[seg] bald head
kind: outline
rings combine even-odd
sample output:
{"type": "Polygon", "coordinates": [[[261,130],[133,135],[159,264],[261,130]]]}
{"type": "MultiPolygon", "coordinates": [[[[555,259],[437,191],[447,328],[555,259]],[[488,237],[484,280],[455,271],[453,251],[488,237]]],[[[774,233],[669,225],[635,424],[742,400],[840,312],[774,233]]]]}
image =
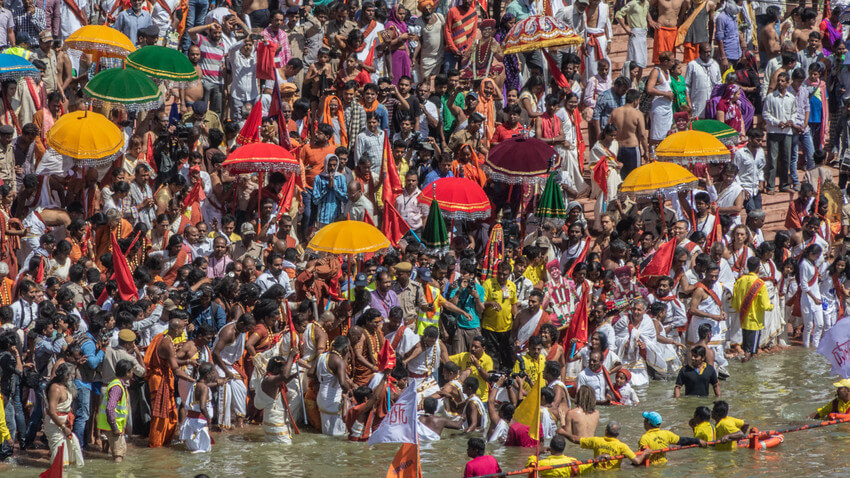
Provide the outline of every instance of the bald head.
{"type": "Polygon", "coordinates": [[[611,421],[607,424],[605,433],[606,437],[617,437],[620,433],[620,425],[615,421],[611,421]]]}

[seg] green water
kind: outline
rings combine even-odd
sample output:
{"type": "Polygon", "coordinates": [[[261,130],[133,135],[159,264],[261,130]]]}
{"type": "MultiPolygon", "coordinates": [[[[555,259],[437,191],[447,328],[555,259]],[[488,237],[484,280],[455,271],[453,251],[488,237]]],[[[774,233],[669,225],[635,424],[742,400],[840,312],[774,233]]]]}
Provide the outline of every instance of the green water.
{"type": "MultiPolygon", "coordinates": [[[[262,430],[255,427],[239,435],[215,436],[217,442],[210,454],[191,455],[182,446],[169,449],[130,449],[124,463],[117,465],[102,459],[88,459],[84,468],[70,471],[67,476],[100,477],[156,477],[163,476],[190,477],[202,472],[214,477],[315,476],[350,477],[383,477],[398,445],[386,444],[372,447],[309,433],[296,436],[296,444],[289,447],[262,443],[262,430]]],[[[813,352],[797,347],[779,354],[766,356],[745,364],[735,362],[729,367],[733,377],[722,383],[723,398],[730,403],[730,414],[764,430],[790,427],[812,422],[805,417],[834,396],[833,380],[825,360],[813,352]]],[[[724,453],[695,449],[668,454],[669,463],[664,467],[634,469],[629,465],[619,472],[595,472],[588,476],[656,477],[661,476],[850,476],[850,423],[788,434],[784,443],[773,449],[757,452],[745,449],[724,453]]],[[[638,391],[642,404],[636,407],[601,407],[601,424],[612,418],[620,422],[623,430],[621,438],[635,450],[642,431],[641,410],[656,410],[664,417],[663,427],[683,435],[691,435],[687,423],[697,405],[710,405],[714,398],[694,398],[672,399],[672,382],[652,382],[647,390],[638,391]]],[[[455,437],[447,430],[439,443],[422,446],[423,476],[460,477],[466,460],[465,437],[455,437]]],[[[492,445],[487,452],[496,456],[503,470],[519,469],[524,465],[528,451],[492,445]]],[[[3,469],[3,476],[32,477],[44,469],[19,466],[3,469]]],[[[583,459],[592,457],[592,453],[568,443],[567,454],[583,459]]]]}

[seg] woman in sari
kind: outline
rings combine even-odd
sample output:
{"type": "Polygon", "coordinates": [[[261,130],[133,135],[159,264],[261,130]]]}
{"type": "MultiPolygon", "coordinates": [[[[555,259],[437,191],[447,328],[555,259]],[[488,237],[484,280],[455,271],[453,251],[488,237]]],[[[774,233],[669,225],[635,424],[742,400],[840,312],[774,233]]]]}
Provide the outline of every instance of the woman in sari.
{"type": "MultiPolygon", "coordinates": [[[[508,91],[512,89],[520,90],[520,73],[519,62],[516,54],[505,55],[502,60],[505,70],[504,90],[508,91]]],[[[501,19],[498,30],[495,35],[496,41],[501,45],[510,30],[516,22],[515,16],[510,13],[506,13],[501,19]]]]}
{"type": "Polygon", "coordinates": [[[561,130],[564,138],[561,171],[561,183],[571,197],[576,197],[585,194],[587,186],[583,178],[584,158],[584,152],[585,146],[581,131],[580,116],[578,105],[578,96],[571,92],[566,94],[564,101],[564,115],[560,110],[556,115],[560,119],[562,126],[561,130]]]}
{"type": "Polygon", "coordinates": [[[739,105],[741,96],[741,88],[735,84],[731,84],[726,86],[725,92],[723,94],[722,99],[718,102],[715,119],[726,124],[742,135],[745,135],[744,121],[741,109],[739,105]]]}
{"type": "MultiPolygon", "coordinates": [[[[710,98],[706,105],[705,114],[705,118],[710,119],[716,119],[719,104],[723,99],[726,91],[732,86],[740,87],[740,85],[726,84],[721,84],[714,87],[710,98]]],[[[753,124],[755,110],[753,106],[749,101],[745,95],[737,95],[735,102],[737,107],[740,111],[743,124],[743,131],[748,130],[753,124]]]]}
{"type": "Polygon", "coordinates": [[[20,248],[20,239],[26,232],[22,227],[19,219],[12,217],[10,213],[10,207],[16,195],[9,185],[2,185],[0,188],[0,261],[6,262],[9,267],[9,276],[13,278],[17,276],[18,270],[18,264],[16,255],[16,251],[20,248]]]}
{"type": "Polygon", "coordinates": [[[835,48],[835,44],[843,39],[843,26],[839,21],[839,17],[842,11],[842,6],[837,6],[832,9],[831,14],[828,18],[824,18],[820,24],[820,30],[823,36],[822,37],[823,52],[826,57],[830,56],[835,48]]]}
{"type": "Polygon", "coordinates": [[[590,152],[590,162],[594,165],[592,173],[591,189],[591,197],[596,198],[594,208],[595,226],[598,230],[600,216],[607,208],[607,204],[615,199],[619,186],[622,181],[619,171],[620,167],[616,159],[618,151],[618,143],[615,138],[617,131],[616,125],[609,123],[602,131],[601,138],[592,148],[590,152]],[[604,165],[595,166],[601,161],[607,162],[607,169],[604,165]],[[607,185],[605,192],[599,185],[603,184],[607,185]]]}
{"type": "Polygon", "coordinates": [[[729,73],[725,78],[726,83],[730,81],[738,84],[741,88],[745,98],[752,106],[754,110],[754,115],[761,115],[762,107],[762,98],[760,93],[761,85],[761,81],[755,61],[755,57],[749,50],[734,66],[734,72],[729,73]]]}
{"type": "Polygon", "coordinates": [[[405,20],[409,13],[403,5],[397,4],[389,13],[388,19],[385,24],[385,30],[381,33],[392,38],[388,41],[388,51],[390,55],[390,70],[394,85],[397,85],[399,80],[403,76],[411,77],[411,72],[410,53],[408,47],[408,26],[405,20]]]}

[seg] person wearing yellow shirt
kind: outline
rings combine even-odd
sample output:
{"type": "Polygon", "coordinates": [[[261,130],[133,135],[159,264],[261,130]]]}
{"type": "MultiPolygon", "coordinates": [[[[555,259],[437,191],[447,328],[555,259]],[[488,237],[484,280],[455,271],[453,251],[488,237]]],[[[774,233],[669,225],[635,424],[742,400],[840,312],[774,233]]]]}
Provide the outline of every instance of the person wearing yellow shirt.
{"type": "Polygon", "coordinates": [[[527,352],[518,360],[514,364],[512,372],[519,374],[524,372],[527,376],[523,386],[526,391],[530,391],[533,385],[539,380],[544,380],[540,387],[546,386],[546,382],[543,378],[543,372],[546,360],[542,353],[542,339],[538,336],[533,336],[529,338],[527,352]]]}
{"type": "Polygon", "coordinates": [[[457,365],[461,371],[470,370],[469,376],[477,379],[479,383],[477,394],[483,401],[487,401],[489,388],[488,386],[489,372],[494,369],[493,359],[484,350],[484,336],[476,336],[473,340],[469,352],[464,352],[459,354],[451,355],[448,359],[457,365]]]}
{"type": "MultiPolygon", "coordinates": [[[[707,446],[705,441],[697,438],[681,437],[668,430],[662,430],[659,428],[662,422],[662,418],[659,413],[653,411],[649,412],[643,412],[645,434],[639,439],[639,450],[659,450],[667,448],[672,445],[678,445],[683,446],[694,445],[707,446]]],[[[648,458],[650,465],[663,465],[668,462],[664,453],[651,453],[648,458]]]]}
{"type": "MultiPolygon", "coordinates": [[[[593,465],[589,464],[566,466],[562,466],[578,462],[576,458],[565,456],[563,452],[567,441],[563,436],[557,435],[551,439],[549,447],[551,453],[548,457],[538,460],[536,455],[530,455],[525,468],[536,466],[540,467],[555,466],[561,467],[545,470],[540,470],[537,475],[541,478],[558,477],[569,477],[583,474],[593,469],[593,465]]],[[[529,477],[534,475],[530,472],[529,477]]]]}
{"type": "MultiPolygon", "coordinates": [[[[0,413],[0,441],[4,446],[0,450],[0,461],[3,461],[7,458],[12,455],[14,447],[11,434],[6,423],[5,413],[0,413]]],[[[4,411],[5,405],[1,394],[0,397],[0,411],[4,411]]]]}
{"type": "MultiPolygon", "coordinates": [[[[621,455],[628,459],[636,466],[641,465],[648,455],[644,454],[638,456],[624,443],[617,438],[620,433],[620,425],[615,421],[610,421],[605,428],[605,437],[589,437],[581,438],[568,432],[564,433],[565,437],[572,442],[578,444],[585,449],[590,449],[594,451],[594,457],[599,457],[605,455],[612,457],[621,455]]],[[[622,459],[613,459],[596,463],[595,467],[599,470],[604,470],[619,469],[621,465],[622,459]]]]}
{"type": "Polygon", "coordinates": [[[694,415],[688,424],[693,428],[695,438],[703,440],[707,442],[716,440],[715,428],[711,422],[711,411],[708,407],[700,406],[695,409],[694,415]]]}
{"type": "Polygon", "coordinates": [[[484,307],[481,321],[482,333],[485,338],[489,354],[497,361],[500,369],[509,367],[514,363],[513,346],[511,339],[511,332],[513,324],[513,318],[517,312],[517,296],[516,285],[510,280],[511,268],[508,262],[501,262],[497,268],[496,277],[487,279],[483,284],[484,294],[482,300],[484,307]]]}
{"type": "Polygon", "coordinates": [[[715,449],[719,451],[730,451],[737,448],[737,440],[745,438],[749,425],[742,420],[728,416],[729,405],[726,401],[720,400],[714,402],[712,413],[712,417],[716,423],[715,428],[716,434],[723,443],[715,445],[715,449]]]}
{"type": "Polygon", "coordinates": [[[850,378],[848,378],[832,384],[837,388],[836,393],[836,398],[831,401],[811,415],[810,418],[815,419],[819,418],[823,419],[828,417],[830,413],[845,414],[850,414],[850,378]]]}
{"type": "Polygon", "coordinates": [[[747,261],[746,265],[748,273],[740,277],[734,284],[731,305],[739,314],[743,336],[743,347],[745,354],[741,362],[749,361],[758,351],[761,332],[764,328],[764,312],[772,311],[774,307],[770,300],[765,282],[758,275],[760,261],[758,257],[750,257],[747,261]]]}

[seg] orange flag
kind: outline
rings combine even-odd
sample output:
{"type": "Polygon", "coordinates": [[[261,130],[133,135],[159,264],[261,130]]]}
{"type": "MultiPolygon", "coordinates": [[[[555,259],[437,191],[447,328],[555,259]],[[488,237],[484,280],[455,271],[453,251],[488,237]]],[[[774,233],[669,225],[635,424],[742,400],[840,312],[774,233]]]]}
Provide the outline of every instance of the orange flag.
{"type": "MultiPolygon", "coordinates": [[[[138,300],[138,292],[130,269],[125,255],[121,254],[121,250],[118,244],[114,231],[111,235],[113,250],[119,253],[113,253],[113,263],[114,277],[118,285],[119,293],[122,300],[138,300]]],[[[137,234],[136,240],[139,239],[137,234]]],[[[133,243],[130,247],[132,250],[133,243]]]]}
{"type": "Polygon", "coordinates": [[[389,132],[385,131],[384,137],[383,160],[382,170],[383,178],[382,200],[384,207],[382,221],[382,231],[394,246],[397,246],[399,241],[410,229],[409,227],[395,207],[396,198],[402,193],[403,187],[392,152],[392,150],[389,140],[389,132]]]}
{"type": "Polygon", "coordinates": [[[40,474],[40,478],[63,478],[63,469],[64,451],[65,443],[61,444],[53,461],[50,467],[45,471],[40,474]]]}
{"type": "Polygon", "coordinates": [[[418,445],[409,443],[402,443],[400,448],[389,468],[386,477],[389,478],[421,478],[422,476],[418,445]]]}

